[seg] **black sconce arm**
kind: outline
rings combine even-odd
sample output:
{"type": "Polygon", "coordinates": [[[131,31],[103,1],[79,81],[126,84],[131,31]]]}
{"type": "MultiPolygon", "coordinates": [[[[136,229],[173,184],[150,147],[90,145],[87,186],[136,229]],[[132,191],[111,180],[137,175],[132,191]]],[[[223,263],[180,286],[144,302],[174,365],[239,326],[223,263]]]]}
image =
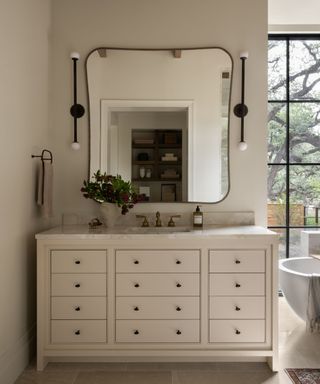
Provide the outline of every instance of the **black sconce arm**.
{"type": "Polygon", "coordinates": [[[85,111],[84,107],[80,104],[78,104],[77,99],[77,62],[80,58],[80,54],[76,52],[72,52],[70,56],[73,62],[73,94],[74,102],[70,109],[70,114],[72,115],[74,124],[74,133],[73,142],[71,146],[71,147],[76,150],[80,149],[80,145],[78,141],[77,119],[82,117],[84,115],[85,111]]]}
{"type": "Polygon", "coordinates": [[[248,113],[248,108],[246,104],[245,103],[245,63],[248,57],[248,52],[244,52],[240,54],[240,57],[242,64],[241,89],[241,103],[236,105],[234,108],[234,114],[241,119],[241,129],[240,138],[239,149],[243,151],[247,149],[247,144],[244,139],[244,119],[245,117],[248,113]]]}

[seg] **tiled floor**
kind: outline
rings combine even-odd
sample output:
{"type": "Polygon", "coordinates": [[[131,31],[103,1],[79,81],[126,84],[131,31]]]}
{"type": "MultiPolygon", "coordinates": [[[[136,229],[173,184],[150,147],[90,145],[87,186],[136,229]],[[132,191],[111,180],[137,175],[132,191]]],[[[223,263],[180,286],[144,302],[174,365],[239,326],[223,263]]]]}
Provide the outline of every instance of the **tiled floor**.
{"type": "Polygon", "coordinates": [[[305,331],[305,324],[291,311],[284,298],[280,298],[280,359],[281,371],[276,374],[271,372],[266,364],[260,363],[196,363],[192,364],[180,363],[159,363],[141,364],[129,363],[125,364],[119,363],[52,363],[47,366],[44,372],[36,372],[34,365],[29,366],[15,383],[18,384],[210,384],[287,384],[292,383],[284,372],[282,368],[301,367],[320,368],[320,334],[309,335],[305,331]]]}

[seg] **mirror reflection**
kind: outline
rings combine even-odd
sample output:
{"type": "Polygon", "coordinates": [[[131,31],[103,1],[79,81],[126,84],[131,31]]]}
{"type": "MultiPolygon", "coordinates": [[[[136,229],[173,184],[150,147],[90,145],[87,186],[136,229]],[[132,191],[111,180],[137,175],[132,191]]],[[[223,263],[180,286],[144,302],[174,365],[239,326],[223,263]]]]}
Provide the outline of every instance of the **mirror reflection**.
{"type": "Polygon", "coordinates": [[[219,48],[183,49],[180,57],[171,50],[143,50],[101,49],[93,51],[87,59],[87,71],[90,113],[90,175],[99,169],[113,175],[120,174],[125,180],[131,180],[147,202],[201,202],[212,203],[220,201],[227,195],[229,188],[229,117],[232,69],[232,60],[228,53],[219,48]]]}

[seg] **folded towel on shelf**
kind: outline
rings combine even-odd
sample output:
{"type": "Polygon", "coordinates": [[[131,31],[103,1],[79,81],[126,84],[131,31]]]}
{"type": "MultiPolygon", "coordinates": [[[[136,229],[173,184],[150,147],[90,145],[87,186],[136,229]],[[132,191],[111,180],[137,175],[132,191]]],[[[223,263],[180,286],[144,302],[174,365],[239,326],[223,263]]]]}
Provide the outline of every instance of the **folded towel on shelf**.
{"type": "Polygon", "coordinates": [[[43,161],[40,168],[38,183],[37,203],[41,208],[41,213],[43,217],[52,217],[52,210],[53,188],[53,166],[51,162],[43,161]]]}
{"type": "Polygon", "coordinates": [[[311,332],[320,333],[320,275],[312,275],[309,281],[308,299],[307,312],[307,330],[311,332]]]}

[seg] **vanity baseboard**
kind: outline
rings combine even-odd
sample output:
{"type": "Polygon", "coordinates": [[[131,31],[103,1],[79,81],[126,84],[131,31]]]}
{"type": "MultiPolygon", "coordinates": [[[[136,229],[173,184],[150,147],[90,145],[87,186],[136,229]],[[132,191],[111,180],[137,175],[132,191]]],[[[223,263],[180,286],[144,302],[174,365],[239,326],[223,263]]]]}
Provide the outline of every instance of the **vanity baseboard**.
{"type": "Polygon", "coordinates": [[[252,226],[223,230],[195,231],[190,234],[124,235],[105,233],[82,233],[80,228],[69,235],[58,229],[37,235],[37,317],[37,368],[42,371],[49,361],[115,361],[130,362],[247,361],[267,361],[274,372],[278,365],[277,291],[278,245],[277,235],[265,229],[252,226]],[[62,281],[64,285],[57,288],[57,280],[62,281]]]}

